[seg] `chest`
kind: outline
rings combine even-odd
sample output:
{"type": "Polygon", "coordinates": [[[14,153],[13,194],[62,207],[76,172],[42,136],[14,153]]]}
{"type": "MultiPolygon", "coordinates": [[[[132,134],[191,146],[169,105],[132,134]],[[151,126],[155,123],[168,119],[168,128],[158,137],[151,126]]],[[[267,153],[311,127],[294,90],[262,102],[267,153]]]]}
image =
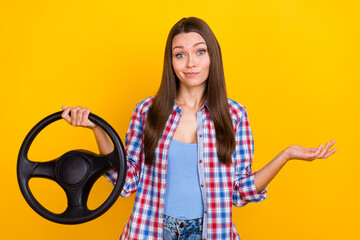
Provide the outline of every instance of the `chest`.
{"type": "Polygon", "coordinates": [[[197,117],[197,111],[184,110],[183,111],[180,117],[179,122],[173,136],[176,140],[186,143],[197,143],[197,134],[196,136],[197,128],[197,120],[196,115],[197,117]]]}

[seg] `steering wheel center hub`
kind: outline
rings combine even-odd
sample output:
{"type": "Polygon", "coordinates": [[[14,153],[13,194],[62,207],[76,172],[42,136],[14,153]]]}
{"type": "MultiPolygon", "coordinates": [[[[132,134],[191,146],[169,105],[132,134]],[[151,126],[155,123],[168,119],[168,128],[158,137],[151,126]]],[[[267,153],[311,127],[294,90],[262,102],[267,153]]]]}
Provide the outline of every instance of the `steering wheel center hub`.
{"type": "Polygon", "coordinates": [[[88,163],[86,159],[82,156],[78,154],[73,153],[67,154],[66,154],[59,159],[56,170],[59,180],[64,184],[70,186],[74,186],[82,183],[82,182],[86,177],[88,175],[89,169],[88,163]]]}

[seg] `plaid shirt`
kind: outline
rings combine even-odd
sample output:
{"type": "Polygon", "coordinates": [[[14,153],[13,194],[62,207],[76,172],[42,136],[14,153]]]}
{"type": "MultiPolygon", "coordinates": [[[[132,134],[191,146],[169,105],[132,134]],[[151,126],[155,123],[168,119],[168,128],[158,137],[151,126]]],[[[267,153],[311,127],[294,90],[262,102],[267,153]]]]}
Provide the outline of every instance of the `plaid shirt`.
{"type": "MultiPolygon", "coordinates": [[[[206,101],[197,114],[197,136],[199,148],[199,160],[198,164],[204,210],[203,239],[236,239],[240,239],[232,220],[232,205],[239,207],[245,205],[249,202],[258,202],[266,199],[267,187],[258,194],[255,187],[254,178],[254,173],[250,173],[254,150],[254,143],[248,119],[246,108],[233,100],[229,99],[229,108],[233,123],[235,135],[236,149],[232,156],[233,164],[226,165],[219,162],[216,152],[216,141],[214,124],[207,108],[206,101]]],[[[127,158],[127,172],[125,184],[120,196],[126,197],[137,191],[133,211],[125,227],[120,239],[163,239],[163,223],[167,170],[167,154],[171,140],[181,117],[182,111],[178,104],[174,103],[173,110],[168,119],[163,134],[155,151],[154,167],[145,164],[143,146],[144,129],[147,112],[154,98],[153,96],[140,102],[135,107],[125,139],[127,158]]],[[[116,170],[112,170],[104,175],[111,183],[115,183],[117,176],[116,170]]]]}

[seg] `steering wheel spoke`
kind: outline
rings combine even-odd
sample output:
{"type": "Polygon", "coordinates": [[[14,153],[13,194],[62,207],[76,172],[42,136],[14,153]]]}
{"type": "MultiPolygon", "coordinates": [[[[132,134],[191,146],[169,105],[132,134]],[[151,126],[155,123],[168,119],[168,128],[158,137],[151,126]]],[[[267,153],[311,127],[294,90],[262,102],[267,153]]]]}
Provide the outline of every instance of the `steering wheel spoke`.
{"type": "Polygon", "coordinates": [[[31,175],[31,177],[37,177],[50,179],[56,181],[55,173],[55,169],[57,161],[58,160],[51,160],[53,161],[43,162],[34,162],[35,166],[35,167],[31,175]]]}
{"type": "Polygon", "coordinates": [[[63,188],[65,191],[67,198],[69,208],[70,207],[79,207],[83,206],[87,208],[87,202],[89,194],[91,188],[86,188],[81,185],[77,187],[63,187],[63,188]]]}
{"type": "Polygon", "coordinates": [[[92,211],[87,208],[86,206],[82,205],[80,206],[68,206],[66,210],[60,216],[61,218],[72,219],[74,220],[72,221],[79,221],[79,219],[83,218],[90,214],[91,214],[92,211]]]}
{"type": "Polygon", "coordinates": [[[95,175],[95,177],[99,177],[105,173],[106,172],[114,168],[116,168],[116,163],[113,163],[116,161],[115,151],[112,152],[106,155],[101,155],[93,156],[95,155],[89,156],[90,168],[90,174],[88,175],[92,176],[95,175]]]}

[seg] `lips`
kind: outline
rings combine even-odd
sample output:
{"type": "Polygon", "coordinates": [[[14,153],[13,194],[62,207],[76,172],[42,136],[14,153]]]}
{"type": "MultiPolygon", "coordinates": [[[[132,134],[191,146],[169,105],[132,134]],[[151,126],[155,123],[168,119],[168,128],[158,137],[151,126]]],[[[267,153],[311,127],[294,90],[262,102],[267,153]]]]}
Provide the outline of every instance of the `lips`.
{"type": "Polygon", "coordinates": [[[188,77],[192,77],[197,75],[198,74],[200,73],[198,72],[184,72],[184,74],[188,77]]]}

